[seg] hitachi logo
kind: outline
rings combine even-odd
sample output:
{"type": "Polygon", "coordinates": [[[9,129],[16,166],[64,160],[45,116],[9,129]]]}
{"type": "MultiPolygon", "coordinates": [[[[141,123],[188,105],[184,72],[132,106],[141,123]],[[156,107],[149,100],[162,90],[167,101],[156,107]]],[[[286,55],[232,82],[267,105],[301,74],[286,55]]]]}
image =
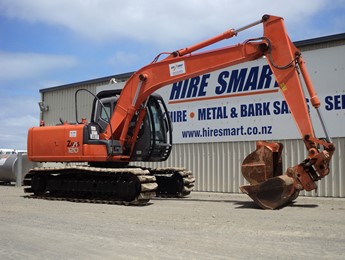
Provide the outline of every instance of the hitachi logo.
{"type": "Polygon", "coordinates": [[[206,74],[178,82],[173,84],[170,95],[170,100],[175,100],[186,99],[190,100],[194,98],[201,99],[207,99],[207,97],[216,96],[220,96],[235,93],[247,92],[251,91],[268,89],[277,87],[272,77],[272,71],[268,65],[261,66],[263,67],[256,66],[249,68],[235,69],[230,71],[226,70],[219,73],[213,81],[217,80],[215,85],[210,87],[209,81],[211,77],[211,74],[206,74]]]}

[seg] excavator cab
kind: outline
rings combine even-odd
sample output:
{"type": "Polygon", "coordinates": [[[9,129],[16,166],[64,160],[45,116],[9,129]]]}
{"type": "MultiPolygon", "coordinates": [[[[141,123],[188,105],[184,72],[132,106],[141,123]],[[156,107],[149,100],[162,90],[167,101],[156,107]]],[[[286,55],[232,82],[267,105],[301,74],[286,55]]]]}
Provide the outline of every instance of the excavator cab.
{"type": "MultiPolygon", "coordinates": [[[[164,161],[169,157],[172,147],[172,126],[167,108],[161,96],[155,93],[149,97],[145,107],[146,112],[139,131],[132,155],[131,161],[164,161]]],[[[91,124],[99,125],[100,133],[104,131],[115,108],[119,97],[121,93],[121,90],[112,90],[108,91],[103,91],[98,94],[93,103],[92,118],[91,124]]],[[[137,122],[138,116],[137,112],[132,119],[128,131],[128,135],[133,135],[133,130],[137,122]]]]}

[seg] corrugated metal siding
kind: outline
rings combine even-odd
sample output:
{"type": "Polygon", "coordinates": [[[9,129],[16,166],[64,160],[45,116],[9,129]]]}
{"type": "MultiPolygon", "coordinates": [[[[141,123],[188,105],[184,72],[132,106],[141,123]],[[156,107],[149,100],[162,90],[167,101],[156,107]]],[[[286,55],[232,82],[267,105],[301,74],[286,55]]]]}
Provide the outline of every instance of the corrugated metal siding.
{"type": "Polygon", "coordinates": [[[302,53],[303,55],[303,52],[308,51],[320,49],[328,48],[332,47],[345,45],[345,40],[339,40],[337,41],[331,41],[323,43],[315,44],[311,45],[303,46],[298,47],[298,48],[302,53]]]}
{"type": "MultiPolygon", "coordinates": [[[[175,144],[170,157],[166,162],[148,164],[152,167],[165,166],[178,166],[190,169],[196,177],[196,190],[201,191],[226,192],[239,193],[239,186],[245,183],[245,181],[241,174],[241,164],[246,155],[255,149],[255,142],[226,142],[224,143],[206,143],[184,144],[175,144]]],[[[333,157],[330,175],[318,183],[319,188],[317,192],[302,192],[301,195],[312,196],[339,197],[345,197],[345,158],[340,155],[345,153],[345,138],[334,138],[333,140],[337,149],[333,157]]],[[[59,117],[70,122],[75,122],[74,92],[81,87],[75,87],[52,91],[43,93],[43,99],[49,107],[49,111],[44,113],[44,119],[47,125],[54,125],[59,122],[59,117]]],[[[281,140],[284,145],[283,161],[284,169],[289,166],[293,166],[306,159],[306,150],[304,144],[301,140],[281,140]]],[[[78,99],[79,115],[79,121],[83,116],[90,122],[91,108],[93,97],[89,94],[85,92],[81,92],[78,99]]],[[[95,93],[97,85],[81,86],[95,93]]]]}
{"type": "MultiPolygon", "coordinates": [[[[142,165],[153,167],[158,167],[173,166],[184,167],[192,171],[196,179],[195,190],[199,191],[222,192],[239,193],[239,186],[246,183],[241,173],[241,164],[245,157],[255,149],[255,142],[228,142],[226,143],[209,143],[187,144],[178,144],[174,145],[170,158],[166,162],[152,163],[143,163],[142,165]]],[[[345,167],[344,156],[340,155],[345,153],[345,138],[334,138],[333,141],[337,148],[331,163],[331,173],[325,178],[317,183],[319,187],[317,192],[302,192],[301,195],[310,196],[335,197],[345,197],[345,167]]],[[[287,167],[296,165],[304,160],[307,155],[304,143],[300,140],[281,140],[284,146],[283,157],[283,166],[285,171],[287,167]]]]}
{"type": "MultiPolygon", "coordinates": [[[[95,85],[87,85],[87,86],[67,88],[55,91],[46,92],[42,93],[42,99],[49,107],[49,111],[44,112],[42,119],[46,122],[47,125],[54,125],[59,123],[59,118],[61,118],[65,121],[72,122],[76,122],[75,109],[75,93],[78,89],[83,88],[87,89],[93,93],[97,90],[95,85]]],[[[93,96],[86,92],[84,91],[78,93],[78,119],[80,122],[82,117],[85,117],[89,123],[90,119],[93,99],[93,96]]]]}

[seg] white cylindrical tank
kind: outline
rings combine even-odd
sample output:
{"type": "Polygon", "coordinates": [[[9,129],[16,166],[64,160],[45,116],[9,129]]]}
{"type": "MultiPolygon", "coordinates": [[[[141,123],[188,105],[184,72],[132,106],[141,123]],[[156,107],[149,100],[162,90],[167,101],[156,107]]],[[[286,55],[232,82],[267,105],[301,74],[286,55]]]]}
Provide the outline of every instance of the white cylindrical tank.
{"type": "Polygon", "coordinates": [[[16,186],[21,186],[22,184],[23,179],[25,175],[29,170],[29,169],[33,168],[38,165],[28,160],[27,155],[26,153],[22,153],[20,152],[16,154],[6,154],[0,155],[0,181],[3,182],[16,182],[16,186]]]}

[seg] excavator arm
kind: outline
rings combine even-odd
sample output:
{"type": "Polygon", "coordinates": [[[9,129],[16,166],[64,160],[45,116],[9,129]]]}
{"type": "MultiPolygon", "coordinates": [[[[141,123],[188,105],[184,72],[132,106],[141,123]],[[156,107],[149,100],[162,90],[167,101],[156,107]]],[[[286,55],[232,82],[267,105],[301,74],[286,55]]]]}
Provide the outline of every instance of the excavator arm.
{"type": "Polygon", "coordinates": [[[318,188],[315,182],[329,174],[329,163],[334,152],[335,148],[330,139],[320,109],[320,101],[314,89],[306,69],[304,61],[299,51],[290,40],[285,30],[282,18],[265,16],[263,17],[264,29],[264,37],[268,40],[269,48],[265,55],[268,63],[279,85],[281,92],[285,99],[288,105],[308,152],[308,157],[301,164],[288,168],[286,174],[282,176],[282,167],[281,156],[283,145],[279,143],[257,142],[257,149],[251,154],[247,156],[242,165],[242,174],[251,185],[244,185],[240,187],[243,192],[248,194],[259,206],[265,209],[274,209],[280,207],[296,198],[301,190],[311,191],[318,188]],[[310,118],[305,96],[303,91],[301,78],[304,82],[312,105],[316,110],[327,139],[321,140],[315,137],[313,127],[310,118]],[[323,146],[322,152],[318,147],[323,146]]]}

